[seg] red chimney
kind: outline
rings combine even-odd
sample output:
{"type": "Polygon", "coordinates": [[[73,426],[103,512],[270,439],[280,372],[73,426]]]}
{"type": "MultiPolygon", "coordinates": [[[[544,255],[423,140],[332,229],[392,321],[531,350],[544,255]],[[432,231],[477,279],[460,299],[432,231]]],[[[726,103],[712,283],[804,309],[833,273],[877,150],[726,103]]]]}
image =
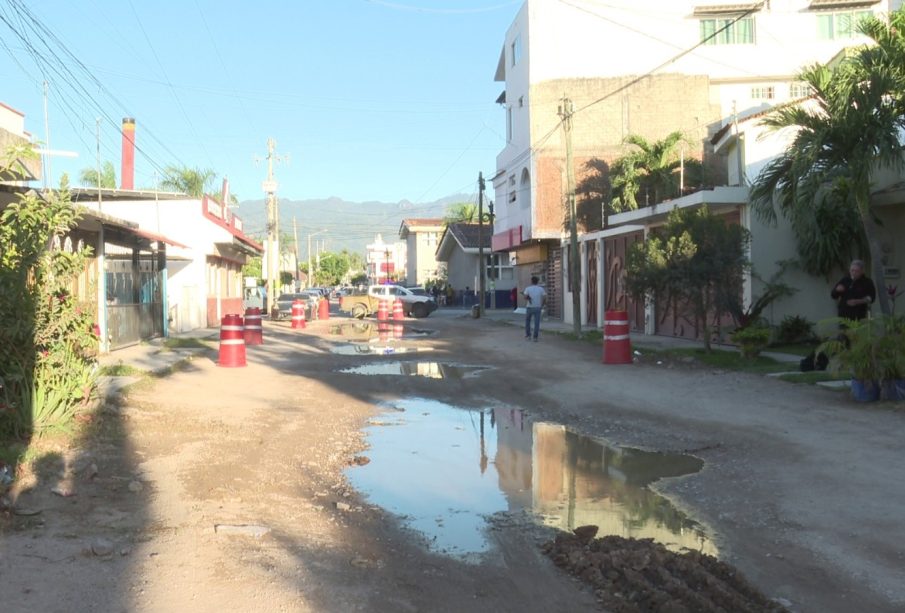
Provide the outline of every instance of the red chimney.
{"type": "Polygon", "coordinates": [[[134,163],[135,141],[135,122],[134,118],[127,117],[122,120],[122,147],[121,170],[121,189],[131,190],[134,189],[134,163]]]}

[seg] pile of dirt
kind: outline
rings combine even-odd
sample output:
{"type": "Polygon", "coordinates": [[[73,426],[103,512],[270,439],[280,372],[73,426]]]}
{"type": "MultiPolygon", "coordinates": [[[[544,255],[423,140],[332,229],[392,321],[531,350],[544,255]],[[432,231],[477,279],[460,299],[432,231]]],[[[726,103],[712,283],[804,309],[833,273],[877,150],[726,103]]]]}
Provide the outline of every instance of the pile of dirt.
{"type": "Polygon", "coordinates": [[[575,534],[563,533],[543,545],[542,549],[557,565],[590,584],[603,608],[614,613],[655,612],[669,613],[702,612],[780,612],[785,610],[781,605],[768,599],[748,583],[737,570],[711,556],[692,551],[678,554],[649,539],[628,539],[612,535],[596,539],[597,526],[583,526],[574,530],[575,534]]]}

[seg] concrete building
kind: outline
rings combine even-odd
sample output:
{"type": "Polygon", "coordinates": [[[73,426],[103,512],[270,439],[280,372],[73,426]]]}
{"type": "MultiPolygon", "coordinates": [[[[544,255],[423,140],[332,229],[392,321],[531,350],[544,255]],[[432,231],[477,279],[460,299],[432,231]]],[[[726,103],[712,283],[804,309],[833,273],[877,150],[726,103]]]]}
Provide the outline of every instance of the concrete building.
{"type": "Polygon", "coordinates": [[[435,259],[440,236],[445,227],[444,219],[434,218],[411,218],[402,220],[399,232],[399,238],[405,241],[406,249],[405,286],[422,286],[428,281],[441,277],[440,263],[435,259]]]}
{"type": "MultiPolygon", "coordinates": [[[[618,0],[611,2],[526,0],[506,34],[494,77],[506,86],[497,101],[504,107],[507,144],[497,157],[497,171],[493,178],[497,215],[492,250],[511,253],[517,265],[516,276],[521,287],[531,275],[541,276],[548,290],[550,315],[571,321],[571,309],[562,307],[571,284],[562,245],[565,214],[565,145],[559,112],[565,95],[573,102],[573,167],[580,182],[588,162],[596,158],[608,163],[625,152],[623,141],[631,133],[655,141],[676,130],[683,132],[689,144],[684,155],[702,160],[710,174],[695,189],[708,189],[725,183],[725,162],[715,157],[708,141],[736,115],[745,116],[808,93],[795,77],[802,66],[834,57],[842,48],[861,42],[853,27],[861,13],[881,14],[899,7],[902,0],[772,0],[765,2],[722,4],[707,0],[653,0],[643,3],[618,0]]],[[[595,259],[606,247],[600,244],[597,252],[585,254],[595,259]]],[[[585,277],[574,284],[582,288],[589,282],[585,277]]],[[[599,326],[600,319],[593,315],[588,322],[599,326]]],[[[589,313],[597,313],[601,296],[589,313]]]]}
{"type": "MultiPolygon", "coordinates": [[[[0,154],[5,158],[7,151],[11,148],[30,144],[32,140],[31,134],[25,130],[25,115],[19,111],[7,105],[0,102],[0,154]]],[[[5,177],[0,175],[0,183],[22,185],[26,185],[30,181],[39,180],[43,177],[41,159],[30,159],[19,156],[12,163],[5,177]]]]}
{"type": "Polygon", "coordinates": [[[177,194],[102,189],[99,202],[97,188],[73,189],[73,199],[87,208],[134,222],[145,233],[166,235],[172,242],[167,255],[167,284],[168,324],[171,331],[182,332],[203,327],[219,326],[223,314],[243,314],[242,304],[244,292],[241,270],[249,257],[262,255],[264,247],[245,234],[242,221],[211,198],[204,196],[200,199],[177,194]]]}
{"type": "Polygon", "coordinates": [[[366,246],[366,263],[369,282],[373,284],[381,284],[404,278],[405,274],[407,257],[406,244],[401,242],[389,243],[384,242],[381,234],[377,234],[374,242],[366,246]]]}
{"type": "Polygon", "coordinates": [[[506,254],[493,254],[490,249],[492,226],[484,226],[483,240],[479,240],[479,223],[450,223],[442,234],[436,255],[437,260],[447,265],[447,282],[456,292],[456,304],[468,306],[473,303],[474,297],[479,289],[481,264],[479,247],[483,242],[486,271],[485,269],[486,308],[512,307],[509,297],[510,290],[516,286],[514,269],[506,254]]]}

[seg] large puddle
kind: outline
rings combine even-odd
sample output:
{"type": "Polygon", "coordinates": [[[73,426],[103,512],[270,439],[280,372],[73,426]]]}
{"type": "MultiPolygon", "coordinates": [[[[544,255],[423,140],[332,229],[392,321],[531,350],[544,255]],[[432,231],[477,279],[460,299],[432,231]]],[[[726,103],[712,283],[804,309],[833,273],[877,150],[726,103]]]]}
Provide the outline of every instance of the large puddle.
{"type": "Polygon", "coordinates": [[[420,339],[435,334],[435,330],[406,326],[400,323],[384,322],[352,322],[332,325],[328,332],[333,336],[338,336],[346,340],[355,341],[369,341],[375,339],[382,339],[386,340],[393,339],[420,339]]]}
{"type": "Polygon", "coordinates": [[[353,374],[374,376],[383,375],[414,376],[435,379],[458,379],[473,378],[489,368],[484,366],[472,366],[429,361],[389,361],[343,369],[338,372],[353,374]]]}
{"type": "Polygon", "coordinates": [[[339,355],[393,355],[400,354],[421,353],[433,351],[432,347],[413,347],[390,342],[388,343],[374,342],[376,343],[348,343],[332,346],[329,352],[339,355]]]}
{"type": "Polygon", "coordinates": [[[520,411],[504,409],[477,411],[459,409],[436,401],[409,398],[389,406],[387,414],[371,421],[367,428],[370,464],[348,470],[351,483],[373,503],[400,515],[408,525],[425,536],[432,550],[466,558],[489,550],[488,521],[495,513],[527,511],[541,523],[566,530],[589,524],[600,526],[599,536],[611,534],[625,537],[652,538],[675,550],[686,548],[716,555],[716,549],[701,527],[647,486],[658,479],[695,473],[702,468],[703,462],[692,456],[656,453],[608,446],[597,440],[578,435],[557,424],[530,421],[520,411]]]}

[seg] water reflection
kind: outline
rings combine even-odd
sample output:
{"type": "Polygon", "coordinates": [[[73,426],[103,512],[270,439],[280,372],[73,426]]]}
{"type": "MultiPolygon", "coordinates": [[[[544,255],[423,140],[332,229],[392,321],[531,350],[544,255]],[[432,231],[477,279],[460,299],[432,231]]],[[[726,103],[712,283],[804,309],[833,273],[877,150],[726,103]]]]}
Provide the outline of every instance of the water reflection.
{"type": "Polygon", "coordinates": [[[358,321],[335,324],[330,327],[329,333],[334,336],[339,336],[347,340],[367,342],[373,339],[380,340],[421,338],[435,334],[435,330],[411,327],[407,328],[400,322],[365,322],[358,321]]]}
{"type": "Polygon", "coordinates": [[[599,535],[613,534],[626,537],[653,538],[673,549],[691,548],[713,554],[717,551],[700,526],[646,486],[659,478],[689,474],[701,469],[702,461],[692,457],[610,447],[594,439],[579,436],[560,425],[527,420],[521,411],[498,409],[473,412],[425,399],[408,399],[393,405],[405,411],[400,427],[368,426],[370,464],[347,472],[352,483],[375,503],[405,517],[408,524],[428,537],[432,549],[462,555],[487,551],[486,517],[501,511],[531,511],[545,524],[567,529],[590,523],[600,526],[599,535]]]}
{"type": "Polygon", "coordinates": [[[476,376],[490,367],[478,366],[470,366],[438,362],[412,361],[405,362],[393,361],[342,369],[338,372],[353,374],[366,375],[390,375],[413,376],[435,379],[458,379],[471,378],[476,376]]]}
{"type": "Polygon", "coordinates": [[[377,343],[351,343],[336,345],[330,348],[330,352],[339,355],[389,355],[430,352],[434,349],[431,347],[415,347],[407,346],[391,342],[389,343],[377,343]]]}

